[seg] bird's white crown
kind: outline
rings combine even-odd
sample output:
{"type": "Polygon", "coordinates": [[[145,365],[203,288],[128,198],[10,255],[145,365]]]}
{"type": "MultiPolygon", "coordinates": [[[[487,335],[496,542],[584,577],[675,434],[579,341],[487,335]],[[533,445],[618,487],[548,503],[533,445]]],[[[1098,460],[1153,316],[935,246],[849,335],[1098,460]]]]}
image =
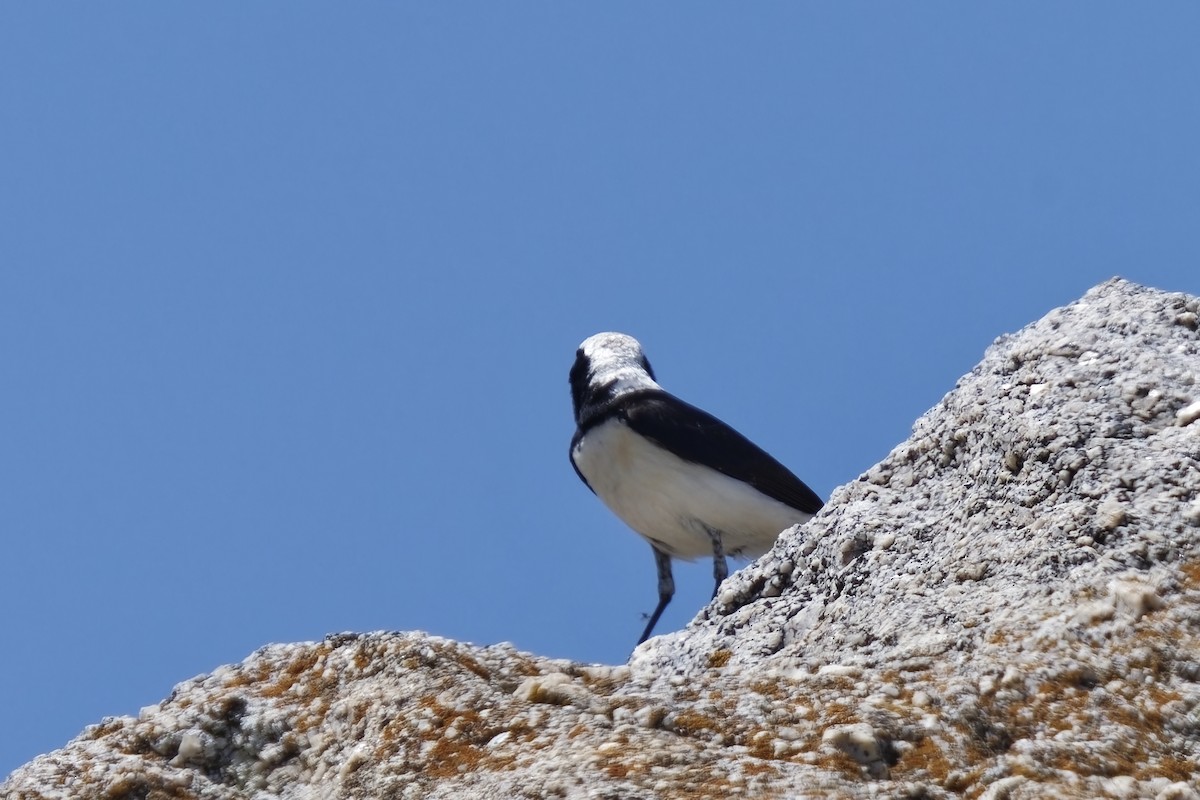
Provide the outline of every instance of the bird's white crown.
{"type": "Polygon", "coordinates": [[[640,344],[634,337],[619,332],[604,332],[588,337],[579,347],[589,364],[588,382],[593,386],[608,386],[612,397],[638,390],[658,387],[640,344]]]}

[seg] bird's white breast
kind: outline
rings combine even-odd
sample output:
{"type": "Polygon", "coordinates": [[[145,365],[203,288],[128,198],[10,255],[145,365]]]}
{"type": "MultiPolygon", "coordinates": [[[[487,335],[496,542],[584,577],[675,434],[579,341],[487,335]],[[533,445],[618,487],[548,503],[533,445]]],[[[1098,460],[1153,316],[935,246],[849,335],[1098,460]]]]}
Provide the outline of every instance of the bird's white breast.
{"type": "Polygon", "coordinates": [[[806,521],[812,517],[758,492],[749,485],[707,467],[683,460],[634,432],[622,421],[613,417],[589,430],[572,451],[573,462],[602,501],[629,526],[673,557],[691,559],[712,554],[712,544],[706,528],[720,531],[725,551],[732,555],[757,556],[770,548],[780,532],[794,524],[806,521]]]}

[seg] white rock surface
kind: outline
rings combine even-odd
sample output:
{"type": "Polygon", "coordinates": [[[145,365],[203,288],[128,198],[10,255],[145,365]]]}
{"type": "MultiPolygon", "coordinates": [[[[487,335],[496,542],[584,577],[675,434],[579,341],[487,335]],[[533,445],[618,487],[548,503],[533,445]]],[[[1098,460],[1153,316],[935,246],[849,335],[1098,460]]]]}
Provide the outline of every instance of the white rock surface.
{"type": "Polygon", "coordinates": [[[989,349],[982,363],[914,426],[913,436],[856,481],[839,488],[817,519],[784,535],[771,553],[730,578],[717,599],[685,631],[651,640],[623,667],[590,666],[535,657],[504,646],[477,648],[417,633],[332,636],[319,643],[269,646],[243,662],[181,684],[165,701],[133,718],[107,718],[64,747],[16,770],[0,788],[3,798],[490,798],[919,797],[1200,799],[1200,357],[1197,297],[1159,292],[1114,279],[989,349]]]}

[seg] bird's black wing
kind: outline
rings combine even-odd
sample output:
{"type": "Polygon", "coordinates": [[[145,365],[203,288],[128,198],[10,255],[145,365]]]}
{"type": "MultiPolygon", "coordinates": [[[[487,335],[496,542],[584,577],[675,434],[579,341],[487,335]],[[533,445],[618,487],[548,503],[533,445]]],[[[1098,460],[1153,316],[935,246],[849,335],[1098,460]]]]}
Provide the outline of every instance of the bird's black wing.
{"type": "Polygon", "coordinates": [[[619,412],[631,429],[684,460],[710,467],[730,477],[748,484],[763,494],[805,513],[814,514],[822,507],[823,501],[804,483],[774,458],[722,421],[666,392],[658,391],[626,399],[619,412]]]}

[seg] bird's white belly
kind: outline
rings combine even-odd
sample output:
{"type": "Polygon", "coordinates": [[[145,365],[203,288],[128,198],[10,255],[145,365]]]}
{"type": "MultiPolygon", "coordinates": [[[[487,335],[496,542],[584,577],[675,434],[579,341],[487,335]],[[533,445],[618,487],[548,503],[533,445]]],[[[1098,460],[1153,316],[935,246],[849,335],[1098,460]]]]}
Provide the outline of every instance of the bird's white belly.
{"type": "Polygon", "coordinates": [[[783,530],[812,517],[764,495],[742,482],[695,463],[685,461],[630,430],[622,421],[612,418],[589,430],[571,453],[577,467],[603,502],[629,526],[673,557],[692,559],[713,553],[709,529],[719,531],[727,554],[753,556],[766,552],[783,530]]]}

